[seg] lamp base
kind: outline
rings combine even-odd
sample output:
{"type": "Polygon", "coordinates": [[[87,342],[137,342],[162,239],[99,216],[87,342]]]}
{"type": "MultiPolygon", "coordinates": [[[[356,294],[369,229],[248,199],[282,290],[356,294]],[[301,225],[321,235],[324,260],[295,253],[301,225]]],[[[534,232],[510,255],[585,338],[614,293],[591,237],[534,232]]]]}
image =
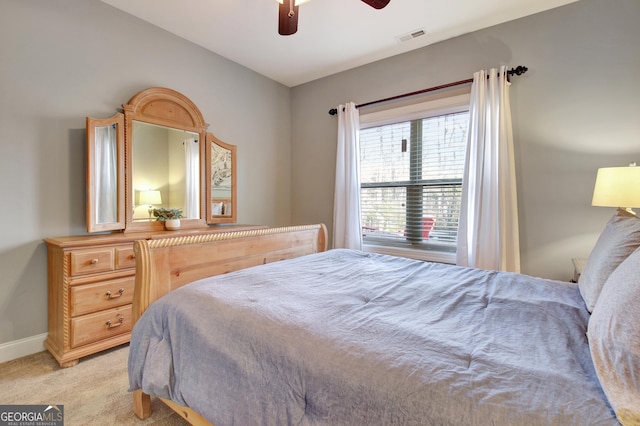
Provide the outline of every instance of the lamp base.
{"type": "Polygon", "coordinates": [[[622,209],[631,214],[635,216],[637,216],[637,214],[632,208],[626,207],[628,208],[622,207],[619,208],[622,209]]]}

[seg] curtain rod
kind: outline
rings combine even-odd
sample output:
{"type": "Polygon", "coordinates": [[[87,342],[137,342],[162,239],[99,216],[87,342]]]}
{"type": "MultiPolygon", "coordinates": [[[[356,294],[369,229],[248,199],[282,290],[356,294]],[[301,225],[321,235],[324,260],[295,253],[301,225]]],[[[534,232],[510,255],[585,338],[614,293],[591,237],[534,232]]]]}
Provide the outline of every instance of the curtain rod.
{"type": "MultiPolygon", "coordinates": [[[[472,83],[474,78],[462,80],[433,87],[390,97],[356,105],[357,108],[368,106],[375,104],[398,99],[438,90],[465,84],[472,83]]],[[[529,69],[525,66],[518,66],[507,71],[508,76],[516,75],[518,76],[523,74],[529,69]]],[[[329,110],[329,115],[337,115],[337,108],[333,108],[329,110]]]]}

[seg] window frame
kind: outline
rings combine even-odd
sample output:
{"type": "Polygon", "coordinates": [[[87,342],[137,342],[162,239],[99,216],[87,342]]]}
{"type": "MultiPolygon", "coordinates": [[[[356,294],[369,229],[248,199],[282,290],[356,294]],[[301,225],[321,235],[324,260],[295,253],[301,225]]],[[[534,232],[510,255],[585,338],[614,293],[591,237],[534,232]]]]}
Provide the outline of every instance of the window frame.
{"type": "MultiPolygon", "coordinates": [[[[448,114],[469,111],[470,97],[470,90],[465,93],[433,99],[393,108],[381,109],[373,112],[360,114],[360,130],[402,122],[435,117],[448,114]]],[[[362,247],[364,251],[410,258],[421,260],[452,264],[456,264],[456,251],[446,251],[434,249],[416,249],[405,247],[396,247],[376,244],[372,242],[365,244],[364,241],[362,247]]]]}

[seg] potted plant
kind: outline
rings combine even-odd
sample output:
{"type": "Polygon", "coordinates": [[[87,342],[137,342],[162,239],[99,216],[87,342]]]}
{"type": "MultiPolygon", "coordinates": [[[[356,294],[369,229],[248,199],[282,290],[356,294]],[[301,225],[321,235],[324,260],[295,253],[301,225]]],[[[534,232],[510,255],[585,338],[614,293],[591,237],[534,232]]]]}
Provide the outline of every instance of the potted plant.
{"type": "Polygon", "coordinates": [[[176,208],[153,208],[153,214],[157,221],[164,222],[166,230],[175,230],[180,228],[180,220],[183,216],[182,209],[176,208]]]}

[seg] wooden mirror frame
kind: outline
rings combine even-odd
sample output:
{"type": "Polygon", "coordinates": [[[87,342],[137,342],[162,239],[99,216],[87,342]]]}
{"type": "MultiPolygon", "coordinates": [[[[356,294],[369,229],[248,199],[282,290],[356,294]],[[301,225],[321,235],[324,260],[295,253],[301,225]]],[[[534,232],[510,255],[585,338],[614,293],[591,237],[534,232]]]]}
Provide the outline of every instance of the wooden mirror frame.
{"type": "Polygon", "coordinates": [[[124,114],[118,113],[111,118],[102,120],[87,117],[87,204],[86,211],[88,232],[120,231],[131,232],[159,231],[164,230],[164,223],[159,221],[133,221],[135,207],[133,181],[133,123],[138,122],[161,126],[193,133],[198,135],[199,147],[199,194],[200,206],[198,219],[181,219],[181,228],[203,228],[210,224],[235,223],[237,219],[236,147],[222,142],[206,131],[208,127],[199,109],[190,99],[178,92],[167,88],[153,87],[136,94],[128,103],[123,105],[124,114]],[[99,223],[97,215],[98,183],[96,160],[96,154],[98,146],[96,139],[96,128],[114,125],[116,130],[117,162],[117,218],[113,222],[99,223]],[[231,214],[223,215],[214,215],[212,206],[211,165],[211,142],[231,151],[232,174],[231,203],[231,214]]]}
{"type": "MultiPolygon", "coordinates": [[[[132,147],[135,142],[132,137],[133,122],[138,121],[193,132],[199,134],[200,148],[200,210],[199,219],[181,219],[181,228],[200,228],[206,226],[205,189],[205,149],[203,143],[208,126],[199,110],[193,102],[185,96],[178,92],[170,89],[158,87],[153,87],[136,94],[128,103],[123,105],[125,120],[125,164],[130,168],[132,164],[132,147]]],[[[134,192],[131,170],[126,170],[125,175],[126,218],[125,227],[126,232],[153,231],[159,231],[164,229],[164,223],[157,221],[133,221],[133,200],[134,192]]]]}

